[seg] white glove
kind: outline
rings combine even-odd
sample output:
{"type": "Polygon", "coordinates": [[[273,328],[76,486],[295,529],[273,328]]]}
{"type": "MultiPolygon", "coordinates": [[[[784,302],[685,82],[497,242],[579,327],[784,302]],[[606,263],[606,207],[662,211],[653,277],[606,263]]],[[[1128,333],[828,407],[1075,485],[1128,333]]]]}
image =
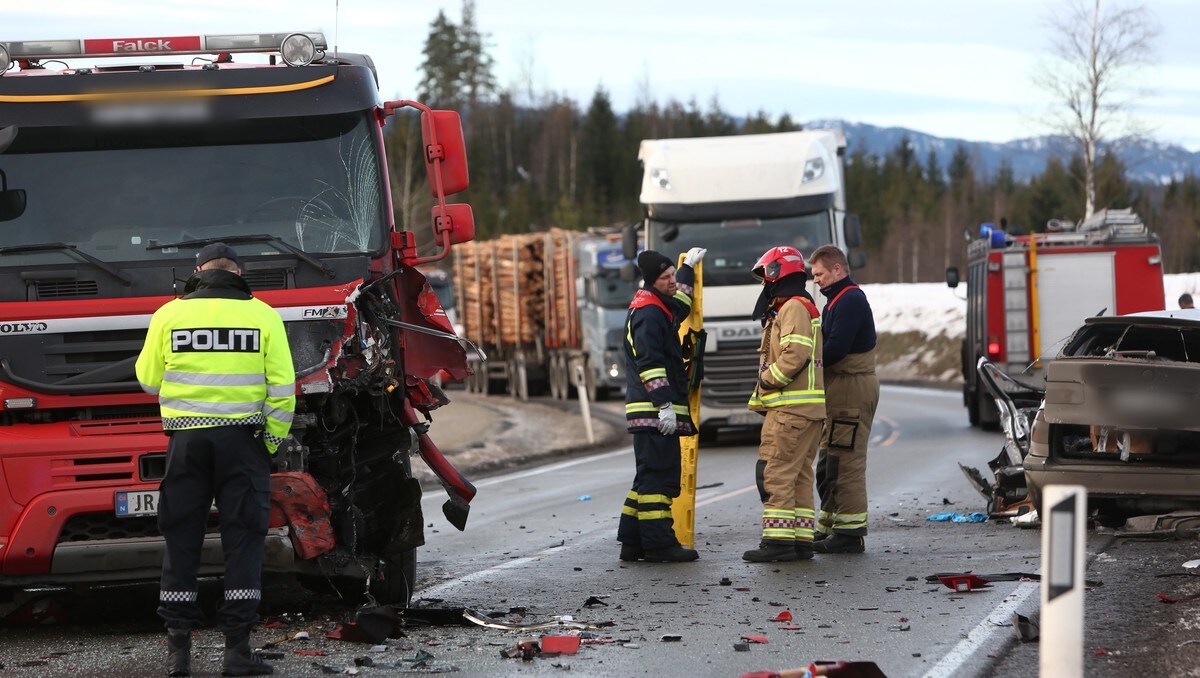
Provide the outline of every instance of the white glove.
{"type": "Polygon", "coordinates": [[[668,436],[674,434],[677,428],[677,420],[672,403],[668,403],[660,408],[658,416],[658,430],[664,435],[668,436]]]}
{"type": "Polygon", "coordinates": [[[707,251],[707,248],[695,247],[689,249],[684,258],[684,264],[694,267],[698,263],[703,259],[707,251]]]}

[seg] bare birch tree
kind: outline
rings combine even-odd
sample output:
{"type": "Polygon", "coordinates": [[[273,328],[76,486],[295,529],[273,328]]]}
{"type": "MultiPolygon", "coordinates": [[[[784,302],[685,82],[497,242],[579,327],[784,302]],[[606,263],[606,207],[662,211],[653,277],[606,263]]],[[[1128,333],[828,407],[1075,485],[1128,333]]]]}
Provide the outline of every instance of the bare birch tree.
{"type": "Polygon", "coordinates": [[[1085,165],[1085,218],[1091,216],[1096,206],[1096,168],[1098,161],[1097,145],[1110,138],[1143,135],[1131,114],[1132,103],[1141,93],[1134,80],[1138,69],[1153,62],[1155,41],[1160,31],[1156,21],[1145,5],[1091,0],[1067,0],[1063,11],[1050,17],[1047,23],[1052,32],[1050,50],[1054,61],[1035,74],[1035,82],[1057,99],[1056,110],[1051,113],[1049,123],[1057,132],[1069,137],[1078,144],[1085,165]]]}

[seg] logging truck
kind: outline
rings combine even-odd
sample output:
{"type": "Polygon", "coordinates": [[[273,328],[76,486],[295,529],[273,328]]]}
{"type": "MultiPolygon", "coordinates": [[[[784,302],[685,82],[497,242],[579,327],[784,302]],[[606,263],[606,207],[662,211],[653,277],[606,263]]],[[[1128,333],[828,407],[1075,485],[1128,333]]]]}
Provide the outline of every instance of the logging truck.
{"type": "Polygon", "coordinates": [[[603,399],[624,386],[624,368],[620,358],[621,324],[635,288],[619,274],[627,263],[616,235],[585,234],[556,228],[544,233],[507,235],[492,240],[470,243],[455,250],[454,274],[462,336],[482,348],[488,360],[471,357],[472,374],[466,378],[467,391],[489,394],[506,393],[521,400],[548,393],[557,399],[570,398],[580,380],[592,400],[603,399]]]}

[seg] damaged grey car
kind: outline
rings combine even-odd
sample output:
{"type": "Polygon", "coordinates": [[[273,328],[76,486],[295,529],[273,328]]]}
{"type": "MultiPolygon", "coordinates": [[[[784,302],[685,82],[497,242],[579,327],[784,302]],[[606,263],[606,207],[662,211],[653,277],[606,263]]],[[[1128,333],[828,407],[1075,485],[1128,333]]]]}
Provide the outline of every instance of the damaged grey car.
{"type": "Polygon", "coordinates": [[[1101,523],[1118,526],[1129,516],[1200,509],[1200,310],[1150,312],[1114,317],[1089,317],[1048,367],[1045,399],[1032,424],[1030,450],[1023,463],[1030,497],[1038,508],[1044,487],[1050,484],[1076,484],[1084,486],[1101,523]]]}

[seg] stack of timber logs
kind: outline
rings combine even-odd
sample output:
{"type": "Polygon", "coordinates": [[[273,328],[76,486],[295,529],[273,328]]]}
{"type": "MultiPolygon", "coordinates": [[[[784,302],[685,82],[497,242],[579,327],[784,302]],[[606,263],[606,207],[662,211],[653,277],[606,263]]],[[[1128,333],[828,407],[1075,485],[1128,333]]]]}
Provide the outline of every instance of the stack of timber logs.
{"type": "Polygon", "coordinates": [[[455,247],[455,280],[460,296],[460,316],[466,337],[488,347],[528,347],[543,341],[550,347],[574,346],[578,344],[578,323],[575,308],[575,268],[570,247],[578,234],[556,228],[544,233],[506,235],[490,240],[464,243],[455,247]]]}

